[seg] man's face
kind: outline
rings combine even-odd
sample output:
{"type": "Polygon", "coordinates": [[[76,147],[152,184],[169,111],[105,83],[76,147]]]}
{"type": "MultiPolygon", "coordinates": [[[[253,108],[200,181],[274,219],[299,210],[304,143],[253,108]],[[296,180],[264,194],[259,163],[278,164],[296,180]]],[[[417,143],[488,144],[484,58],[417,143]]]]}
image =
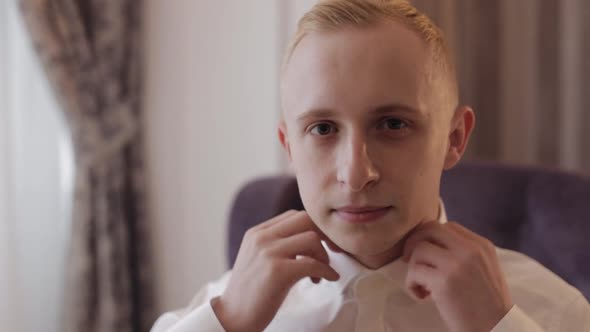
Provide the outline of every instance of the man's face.
{"type": "Polygon", "coordinates": [[[417,34],[395,22],[387,22],[374,27],[359,29],[352,28],[330,33],[314,33],[306,35],[295,50],[285,71],[282,82],[282,102],[284,121],[279,128],[279,136],[288,153],[297,179],[302,200],[307,212],[320,229],[338,246],[357,257],[369,257],[388,253],[412,228],[423,222],[437,219],[440,179],[449,145],[449,135],[452,112],[432,92],[433,86],[427,79],[429,64],[429,49],[417,34]],[[375,211],[367,215],[356,213],[362,210],[375,211]]]}

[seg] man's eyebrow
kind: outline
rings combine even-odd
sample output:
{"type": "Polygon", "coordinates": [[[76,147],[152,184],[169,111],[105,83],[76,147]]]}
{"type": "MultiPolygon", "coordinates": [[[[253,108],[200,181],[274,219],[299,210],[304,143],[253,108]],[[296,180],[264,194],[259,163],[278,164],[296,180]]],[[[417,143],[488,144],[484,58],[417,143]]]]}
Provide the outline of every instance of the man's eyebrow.
{"type": "Polygon", "coordinates": [[[297,118],[297,122],[307,122],[307,120],[315,119],[320,118],[326,118],[334,116],[337,113],[333,111],[328,109],[314,109],[307,111],[302,114],[297,118]]]}
{"type": "MultiPolygon", "coordinates": [[[[399,112],[408,113],[421,113],[419,110],[410,106],[402,104],[386,104],[373,108],[368,114],[375,115],[381,115],[395,113],[399,112]]],[[[303,113],[297,118],[297,122],[305,122],[308,120],[322,118],[327,118],[335,116],[338,112],[328,109],[313,109],[303,113]]]]}

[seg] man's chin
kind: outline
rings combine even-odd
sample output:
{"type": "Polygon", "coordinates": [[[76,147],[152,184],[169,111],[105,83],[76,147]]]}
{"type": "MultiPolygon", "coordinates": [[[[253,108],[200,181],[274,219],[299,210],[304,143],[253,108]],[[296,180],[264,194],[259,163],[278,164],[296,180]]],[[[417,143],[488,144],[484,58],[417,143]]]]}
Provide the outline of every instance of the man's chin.
{"type": "Polygon", "coordinates": [[[368,239],[365,237],[349,236],[342,236],[338,238],[331,238],[337,246],[350,255],[356,257],[380,257],[389,256],[393,259],[397,251],[401,251],[396,247],[399,247],[398,242],[400,241],[393,239],[368,239]]]}

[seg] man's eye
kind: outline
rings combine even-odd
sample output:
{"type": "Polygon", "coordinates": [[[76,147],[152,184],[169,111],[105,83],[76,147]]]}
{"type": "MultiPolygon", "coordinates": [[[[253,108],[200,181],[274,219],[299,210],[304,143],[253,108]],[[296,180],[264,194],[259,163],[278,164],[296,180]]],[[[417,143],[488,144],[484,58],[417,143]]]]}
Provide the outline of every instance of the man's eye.
{"type": "Polygon", "coordinates": [[[327,123],[321,123],[312,127],[311,131],[310,132],[314,135],[325,136],[330,134],[335,130],[333,126],[331,124],[327,123]]]}
{"type": "Polygon", "coordinates": [[[407,127],[407,125],[403,120],[395,118],[389,118],[384,121],[383,124],[384,129],[395,130],[401,130],[407,127]]]}

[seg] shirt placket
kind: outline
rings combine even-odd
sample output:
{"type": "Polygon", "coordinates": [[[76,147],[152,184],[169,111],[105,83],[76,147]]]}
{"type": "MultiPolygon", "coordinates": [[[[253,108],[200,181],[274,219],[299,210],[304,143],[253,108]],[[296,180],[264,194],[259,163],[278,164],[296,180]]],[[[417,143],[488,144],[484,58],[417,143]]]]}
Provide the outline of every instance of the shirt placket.
{"type": "Polygon", "coordinates": [[[356,332],[370,331],[381,332],[386,332],[384,314],[387,300],[393,288],[393,281],[380,273],[372,273],[358,278],[354,284],[354,296],[357,303],[357,317],[355,327],[356,332]]]}

